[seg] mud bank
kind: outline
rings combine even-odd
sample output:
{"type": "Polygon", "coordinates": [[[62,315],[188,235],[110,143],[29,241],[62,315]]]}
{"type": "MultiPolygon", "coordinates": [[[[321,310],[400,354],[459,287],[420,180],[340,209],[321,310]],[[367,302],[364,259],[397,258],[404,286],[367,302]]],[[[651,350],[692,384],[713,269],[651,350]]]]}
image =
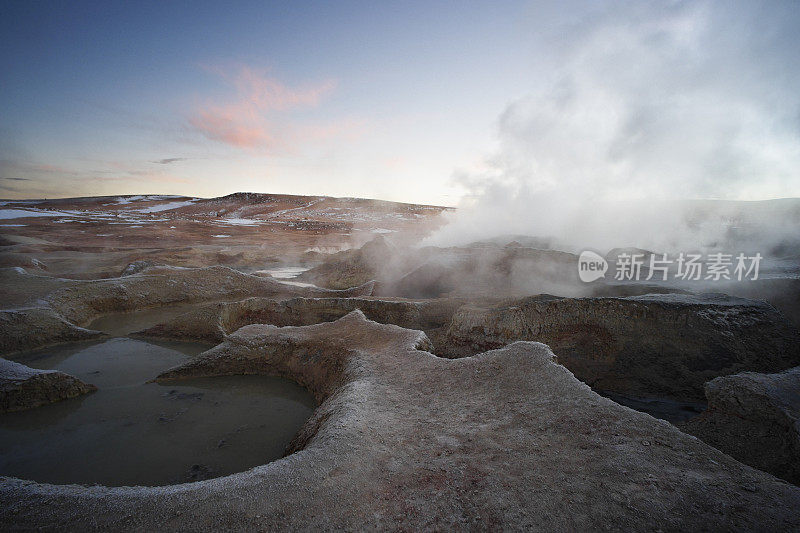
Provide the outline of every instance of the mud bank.
{"type": "Polygon", "coordinates": [[[764,374],[749,372],[714,379],[705,385],[705,392],[709,403],[708,410],[700,416],[680,425],[681,429],[698,437],[744,463],[771,473],[795,484],[800,484],[800,407],[800,366],[780,373],[764,374]]]}
{"type": "Polygon", "coordinates": [[[670,425],[603,399],[554,361],[553,353],[543,344],[522,342],[468,358],[446,360],[421,350],[429,344],[423,333],[370,322],[358,310],[337,321],[306,327],[247,326],[230,335],[223,344],[158,378],[163,382],[187,377],[246,373],[286,375],[305,385],[323,402],[295,442],[296,453],[281,460],[224,478],[164,488],[117,488],[44,485],[7,478],[0,480],[0,524],[24,528],[189,530],[250,529],[495,529],[572,530],[605,529],[611,524],[620,529],[790,529],[800,527],[800,489],[744,465],[670,425]]]}
{"type": "Polygon", "coordinates": [[[296,287],[267,278],[245,274],[223,266],[192,269],[169,267],[151,267],[139,273],[115,279],[78,282],[49,294],[47,300],[50,306],[74,323],[83,324],[105,313],[127,311],[178,303],[241,298],[248,296],[358,296],[372,294],[372,284],[340,291],[336,291],[307,287],[296,287]]]}
{"type": "Polygon", "coordinates": [[[663,396],[686,399],[703,399],[703,383],[715,377],[745,371],[776,371],[800,364],[800,332],[767,302],[718,295],[691,295],[664,294],[621,298],[562,298],[546,296],[532,297],[493,307],[464,306],[457,311],[439,344],[438,353],[453,358],[499,347],[518,340],[540,341],[550,346],[563,364],[579,378],[596,389],[634,396],[663,396]]]}
{"type": "Polygon", "coordinates": [[[188,303],[198,303],[256,296],[283,298],[298,296],[346,297],[371,295],[373,283],[345,290],[335,291],[310,287],[297,287],[267,278],[245,274],[226,267],[219,266],[203,268],[150,267],[138,273],[118,278],[86,281],[55,279],[29,274],[20,269],[4,269],[2,276],[3,284],[0,295],[8,308],[0,317],[0,354],[7,354],[57,343],[89,338],[99,334],[82,328],[94,319],[107,314],[188,303]]]}
{"type": "Polygon", "coordinates": [[[138,333],[136,336],[221,342],[229,334],[248,324],[308,325],[335,320],[358,308],[371,320],[426,332],[436,355],[454,359],[498,348],[522,339],[547,343],[566,367],[597,390],[644,399],[664,397],[702,403],[704,383],[715,377],[743,371],[776,371],[800,364],[800,332],[766,302],[716,295],[661,295],[621,298],[563,298],[541,296],[497,304],[487,300],[448,298],[432,300],[411,300],[384,298],[298,298],[282,299],[259,298],[205,305],[138,333]]]}
{"type": "Polygon", "coordinates": [[[397,325],[406,328],[435,333],[448,324],[455,311],[464,304],[466,300],[448,299],[417,301],[394,299],[362,298],[309,298],[298,297],[281,300],[266,298],[249,298],[244,300],[203,305],[163,323],[135,333],[135,336],[174,339],[197,339],[213,342],[220,342],[229,334],[248,324],[267,324],[279,326],[301,326],[333,321],[357,309],[363,312],[369,319],[380,323],[397,325]]]}
{"type": "Polygon", "coordinates": [[[376,294],[389,297],[434,298],[447,296],[494,297],[500,296],[509,297],[561,289],[571,296],[586,295],[592,288],[578,284],[575,269],[578,256],[566,252],[533,248],[514,244],[504,246],[492,243],[476,243],[460,247],[410,247],[396,246],[383,237],[377,237],[357,249],[347,250],[328,256],[318,265],[300,274],[297,279],[312,282],[320,286],[332,288],[345,288],[372,280],[377,280],[376,294]]]}
{"type": "Polygon", "coordinates": [[[42,308],[27,309],[6,311],[0,311],[0,354],[7,355],[50,345],[91,339],[102,336],[101,332],[77,326],[69,322],[50,309],[42,308]]]}
{"type": "Polygon", "coordinates": [[[87,384],[72,376],[56,371],[34,369],[18,363],[0,358],[0,413],[4,413],[24,410],[67,399],[76,397],[96,390],[95,385],[87,384]]]}

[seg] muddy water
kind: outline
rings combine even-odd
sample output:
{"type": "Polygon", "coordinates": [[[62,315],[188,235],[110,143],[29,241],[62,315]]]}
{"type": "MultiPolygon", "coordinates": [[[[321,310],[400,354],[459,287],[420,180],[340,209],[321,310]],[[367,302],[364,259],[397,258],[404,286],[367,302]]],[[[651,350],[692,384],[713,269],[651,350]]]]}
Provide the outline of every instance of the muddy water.
{"type": "Polygon", "coordinates": [[[256,271],[255,274],[262,273],[269,274],[274,279],[283,283],[290,285],[302,287],[317,287],[314,284],[295,280],[296,277],[309,269],[308,267],[296,266],[286,266],[256,271]]]}
{"type": "Polygon", "coordinates": [[[307,267],[297,266],[286,266],[282,267],[278,267],[270,269],[261,270],[258,272],[269,273],[274,278],[284,280],[295,278],[308,269],[307,267]]]}
{"type": "MultiPolygon", "coordinates": [[[[23,412],[0,415],[0,474],[44,482],[120,485],[160,485],[184,482],[231,474],[280,458],[288,444],[316,407],[314,400],[305,389],[285,379],[256,376],[237,376],[193,379],[166,384],[146,383],[161,372],[187,360],[209,348],[200,343],[154,342],[118,337],[101,341],[49,348],[23,355],[14,359],[35,368],[62,370],[98,387],[96,393],[23,412]]],[[[154,317],[127,314],[106,318],[98,324],[105,331],[123,329],[126,317],[136,323],[134,329],[150,326],[154,317]]]]}

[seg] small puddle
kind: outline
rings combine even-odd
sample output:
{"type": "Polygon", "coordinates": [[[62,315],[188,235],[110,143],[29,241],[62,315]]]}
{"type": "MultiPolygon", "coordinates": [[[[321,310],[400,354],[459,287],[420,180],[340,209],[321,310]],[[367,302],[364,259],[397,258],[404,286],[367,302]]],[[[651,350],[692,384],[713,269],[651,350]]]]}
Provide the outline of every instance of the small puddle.
{"type": "Polygon", "coordinates": [[[317,287],[314,284],[305,282],[295,281],[295,278],[309,269],[308,267],[294,266],[287,266],[268,269],[258,270],[253,273],[256,274],[268,274],[277,281],[290,285],[301,287],[317,287]]]}
{"type": "MultiPolygon", "coordinates": [[[[194,379],[162,384],[146,382],[165,370],[186,361],[210,347],[204,344],[188,342],[150,341],[119,337],[106,340],[53,347],[22,355],[14,360],[35,368],[60,370],[99,387],[95,393],[25,411],[0,415],[0,475],[59,484],[73,483],[115,486],[132,485],[167,485],[227,475],[275,460],[283,456],[286,447],[316,407],[313,397],[302,387],[287,379],[259,376],[232,376],[194,379]]],[[[136,330],[151,324],[151,318],[136,316],[136,330]]],[[[118,316],[101,325],[105,331],[116,329],[118,316]]]]}
{"type": "Polygon", "coordinates": [[[257,271],[263,273],[269,273],[274,278],[284,280],[295,278],[309,269],[307,267],[297,266],[285,266],[270,269],[266,269],[257,271]]]}

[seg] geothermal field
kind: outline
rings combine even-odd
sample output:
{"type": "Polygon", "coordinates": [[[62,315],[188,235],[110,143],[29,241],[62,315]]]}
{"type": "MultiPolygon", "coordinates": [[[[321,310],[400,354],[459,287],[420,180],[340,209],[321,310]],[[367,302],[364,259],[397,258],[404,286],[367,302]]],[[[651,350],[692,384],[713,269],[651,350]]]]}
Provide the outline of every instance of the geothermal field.
{"type": "Polygon", "coordinates": [[[401,532],[800,532],[800,0],[264,1],[0,0],[0,531],[144,532],[396,531],[401,532]]]}
{"type": "Polygon", "coordinates": [[[718,225],[727,239],[710,243],[701,265],[711,272],[714,246],[764,254],[757,273],[737,278],[733,259],[726,279],[676,279],[676,264],[650,277],[667,251],[619,247],[594,252],[607,271],[594,281],[582,281],[582,255],[560,239],[515,235],[450,246],[433,245],[458,214],[454,209],[361,199],[239,193],[212,199],[163,196],[124,196],[2,202],[0,209],[0,496],[0,522],[4,529],[434,529],[740,529],[787,530],[800,528],[800,285],[797,234],[767,232],[779,224],[763,214],[779,212],[782,226],[800,221],[800,202],[704,205],[705,228],[718,225]],[[618,275],[632,256],[643,262],[640,279],[618,275]]]}

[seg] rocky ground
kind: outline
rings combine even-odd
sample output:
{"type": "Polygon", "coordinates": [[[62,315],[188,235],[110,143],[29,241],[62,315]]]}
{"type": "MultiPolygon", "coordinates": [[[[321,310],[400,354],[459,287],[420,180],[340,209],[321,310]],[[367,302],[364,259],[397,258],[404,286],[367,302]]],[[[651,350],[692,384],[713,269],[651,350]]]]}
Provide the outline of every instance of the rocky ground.
{"type": "Polygon", "coordinates": [[[97,390],[93,385],[84,383],[76,378],[60,372],[33,369],[21,364],[0,358],[0,413],[24,410],[59,401],[79,396],[97,390]]]}
{"type": "MultiPolygon", "coordinates": [[[[45,346],[101,337],[91,321],[112,313],[174,308],[157,324],[132,335],[208,342],[217,346],[157,380],[233,374],[269,374],[291,378],[313,393],[321,405],[294,440],[284,459],[224,478],[158,488],[54,486],[0,477],[0,523],[7,529],[371,529],[787,529],[800,528],[798,476],[800,372],[800,333],[797,328],[798,287],[793,278],[772,278],[748,285],[719,285],[715,294],[662,284],[577,283],[576,255],[534,240],[490,241],[450,248],[409,246],[441,223],[443,208],[350,199],[238,194],[216,199],[145,196],[4,203],[0,208],[0,354],[5,357],[45,346]],[[597,393],[709,403],[706,413],[676,426],[619,405],[597,393]],[[290,280],[277,278],[283,265],[303,274],[290,280]]],[[[93,387],[63,373],[39,371],[0,358],[0,411],[25,409],[91,392],[93,387]]]]}
{"type": "Polygon", "coordinates": [[[245,270],[257,270],[286,263],[313,262],[328,253],[359,246],[377,235],[390,235],[399,242],[414,242],[442,223],[440,215],[446,208],[362,199],[238,193],[223,197],[207,199],[153,195],[143,196],[99,197],[50,200],[0,201],[0,267],[21,267],[53,276],[75,279],[93,279],[119,276],[127,266],[137,260],[174,266],[197,267],[223,265],[245,270]]]}
{"type": "Polygon", "coordinates": [[[0,486],[4,506],[0,511],[1,522],[22,527],[140,529],[374,529],[483,529],[580,530],[791,529],[800,527],[800,489],[740,463],[670,425],[600,397],[556,362],[546,345],[520,342],[473,357],[450,361],[428,354],[429,341],[422,332],[370,322],[357,310],[335,322],[301,327],[245,326],[193,362],[163,374],[158,380],[174,380],[189,376],[255,373],[287,375],[310,389],[322,403],[285,459],[225,478],[163,488],[54,487],[5,478],[0,486]]]}
{"type": "Polygon", "coordinates": [[[694,435],[743,462],[774,474],[795,484],[800,484],[800,389],[800,367],[795,367],[780,373],[764,374],[749,372],[717,378],[706,383],[705,392],[708,399],[708,410],[699,416],[681,425],[683,430],[694,435]]]}
{"type": "Polygon", "coordinates": [[[244,325],[264,323],[278,325],[308,325],[337,319],[358,308],[371,320],[424,331],[433,342],[431,349],[436,355],[451,358],[465,357],[504,346],[518,340],[532,340],[548,344],[562,363],[580,379],[597,390],[641,397],[666,397],[681,400],[703,400],[703,384],[710,379],[744,370],[763,370],[787,368],[800,363],[800,332],[766,302],[730,297],[718,294],[700,295],[671,295],[617,298],[560,298],[552,296],[539,296],[497,304],[491,301],[460,298],[418,300],[384,297],[339,298],[297,297],[288,299],[252,298],[203,306],[136,334],[145,337],[177,339],[199,339],[217,343],[244,325]]]}
{"type": "Polygon", "coordinates": [[[444,354],[452,356],[468,355],[505,345],[516,340],[535,340],[548,344],[563,363],[580,379],[599,390],[637,396],[664,396],[687,399],[703,398],[703,384],[711,378],[744,370],[786,369],[800,362],[800,332],[773,307],[762,301],[741,299],[720,294],[689,295],[679,294],[658,294],[617,298],[561,298],[549,296],[537,296],[489,307],[463,306],[453,316],[440,342],[444,354]]]}

